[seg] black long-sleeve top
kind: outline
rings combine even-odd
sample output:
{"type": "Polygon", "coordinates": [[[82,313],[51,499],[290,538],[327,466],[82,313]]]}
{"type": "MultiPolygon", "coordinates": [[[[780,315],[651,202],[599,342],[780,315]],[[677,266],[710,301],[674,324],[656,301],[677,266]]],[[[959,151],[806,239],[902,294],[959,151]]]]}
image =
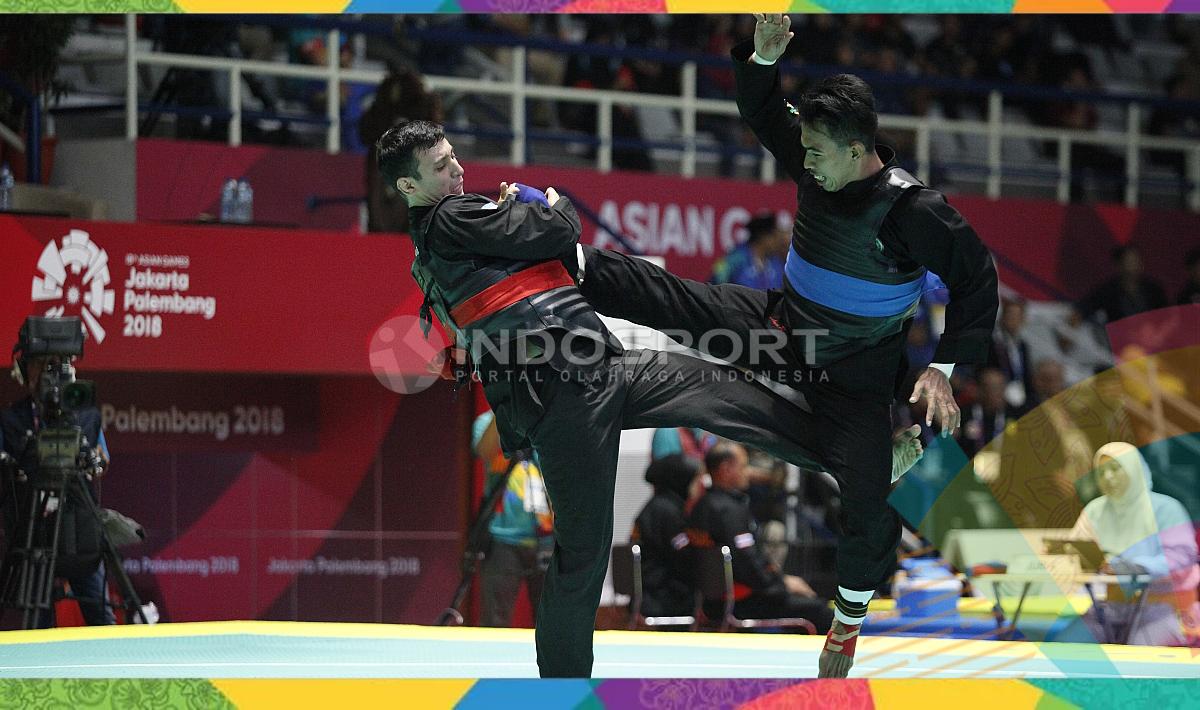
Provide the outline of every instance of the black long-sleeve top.
{"type": "Polygon", "coordinates": [[[729,546],[732,558],[736,600],[752,594],[782,595],[788,592],[780,571],[772,565],[758,547],[755,535],[757,527],[750,510],[748,495],[742,492],[714,487],[696,502],[688,518],[688,536],[695,547],[729,546]]]}
{"type": "MultiPolygon", "coordinates": [[[[966,220],[935,189],[910,190],[893,205],[878,234],[886,255],[896,260],[901,271],[921,265],[940,277],[949,289],[950,300],[946,312],[946,323],[933,362],[982,364],[986,359],[998,307],[997,274],[989,252],[966,220]]],[[[777,66],[748,63],[754,44],[749,39],[732,48],[737,88],[737,102],[741,115],[795,183],[813,179],[804,167],[805,152],[801,142],[801,126],[798,117],[792,114],[782,94],[777,66]]],[[[838,192],[840,198],[851,200],[868,195],[880,178],[880,174],[851,183],[838,192]]],[[[895,152],[882,145],[876,147],[886,168],[895,164],[895,152]]]]}
{"type": "Polygon", "coordinates": [[[685,525],[684,499],[672,491],[656,490],[654,495],[645,505],[636,519],[631,541],[639,543],[642,550],[643,613],[647,616],[677,616],[690,614],[693,610],[692,576],[685,525]]]}

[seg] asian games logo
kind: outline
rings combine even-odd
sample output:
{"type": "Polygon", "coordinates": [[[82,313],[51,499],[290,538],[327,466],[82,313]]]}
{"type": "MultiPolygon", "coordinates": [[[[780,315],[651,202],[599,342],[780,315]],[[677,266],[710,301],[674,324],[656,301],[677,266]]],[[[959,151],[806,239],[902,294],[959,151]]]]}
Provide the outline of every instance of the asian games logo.
{"type": "Polygon", "coordinates": [[[86,333],[98,343],[103,342],[106,333],[97,318],[114,311],[115,291],[106,287],[111,283],[106,251],[93,242],[86,231],[73,229],[58,242],[52,241],[48,243],[39,258],[37,266],[38,272],[32,280],[32,301],[37,302],[49,302],[45,315],[51,317],[79,314],[82,318],[86,333]]]}

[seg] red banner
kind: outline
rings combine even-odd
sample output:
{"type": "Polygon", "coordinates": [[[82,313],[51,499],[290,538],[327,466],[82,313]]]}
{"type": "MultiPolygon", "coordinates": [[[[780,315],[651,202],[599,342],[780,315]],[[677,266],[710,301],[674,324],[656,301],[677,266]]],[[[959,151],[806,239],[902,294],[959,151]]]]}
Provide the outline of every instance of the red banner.
{"type": "MultiPolygon", "coordinates": [[[[502,181],[556,188],[573,196],[584,223],[583,242],[612,247],[616,242],[607,230],[624,233],[638,252],[665,257],[667,268],[684,277],[707,280],[712,262],[745,237],[743,228],[749,217],[766,209],[789,219],[795,208],[795,186],[786,179],[772,186],[750,181],[711,178],[683,179],[675,176],[628,172],[599,173],[590,169],[522,167],[475,162],[465,155],[465,189],[494,197],[502,181]]],[[[1184,282],[1183,256],[1200,234],[1200,215],[1180,210],[1138,209],[1106,204],[1064,206],[1050,200],[1008,198],[994,201],[981,196],[951,195],[948,200],[962,213],[997,257],[1002,281],[1029,299],[1079,298],[1115,272],[1109,255],[1114,246],[1132,244],[1141,247],[1147,273],[1161,281],[1172,297],[1184,282]]],[[[138,215],[140,220],[191,220],[201,213],[216,214],[222,178],[246,174],[255,188],[255,219],[354,232],[358,224],[357,200],[364,194],[364,155],[327,155],[323,151],[265,147],[235,148],[214,144],[153,139],[138,142],[138,215]],[[208,165],[205,171],[178,170],[180,164],[208,165]]]]}
{"type": "Polygon", "coordinates": [[[317,449],[317,384],[313,378],[223,374],[102,373],[96,377],[98,403],[106,436],[119,441],[123,452],[152,452],[311,451],[317,449]]]}
{"type": "Polygon", "coordinates": [[[412,255],[411,241],[393,236],[352,237],[338,233],[209,226],[171,226],[0,216],[4,258],[0,262],[0,337],[15,337],[22,320],[29,314],[82,315],[89,336],[84,362],[89,370],[370,374],[368,347],[375,329],[394,312],[416,313],[420,294],[409,274],[412,255]]]}
{"type": "MultiPolygon", "coordinates": [[[[156,603],[168,621],[183,621],[244,618],[431,623],[453,592],[456,582],[467,453],[468,412],[465,397],[456,402],[446,385],[413,396],[397,397],[370,378],[328,377],[310,383],[320,404],[308,413],[316,429],[292,450],[236,450],[215,445],[206,450],[149,450],[146,434],[121,432],[111,425],[106,434],[113,463],[101,486],[103,504],[132,517],[146,527],[146,542],[121,550],[139,595],[156,603]]],[[[247,380],[227,384],[246,388],[237,395],[250,402],[269,399],[247,380]]]]}

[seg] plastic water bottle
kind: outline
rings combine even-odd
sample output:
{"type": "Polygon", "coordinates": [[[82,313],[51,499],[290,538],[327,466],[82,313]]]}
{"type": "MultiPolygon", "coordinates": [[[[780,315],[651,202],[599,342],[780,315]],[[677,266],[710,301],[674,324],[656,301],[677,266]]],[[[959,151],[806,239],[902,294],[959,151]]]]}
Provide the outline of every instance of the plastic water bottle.
{"type": "Polygon", "coordinates": [[[220,221],[223,223],[232,223],[237,221],[236,208],[236,203],[238,183],[234,178],[227,178],[222,187],[220,203],[220,221]]]}
{"type": "Polygon", "coordinates": [[[6,162],[0,169],[0,211],[8,211],[12,209],[13,201],[13,193],[15,185],[15,180],[8,164],[6,162]]]}
{"type": "Polygon", "coordinates": [[[244,177],[237,181],[236,192],[236,221],[243,224],[249,224],[253,222],[253,191],[251,185],[244,177]]]}

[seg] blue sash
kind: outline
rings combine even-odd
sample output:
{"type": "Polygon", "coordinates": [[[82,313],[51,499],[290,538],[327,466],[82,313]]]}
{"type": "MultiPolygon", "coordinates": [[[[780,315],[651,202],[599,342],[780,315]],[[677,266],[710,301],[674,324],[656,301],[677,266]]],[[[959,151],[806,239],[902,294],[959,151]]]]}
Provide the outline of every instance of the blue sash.
{"type": "Polygon", "coordinates": [[[838,273],[815,265],[805,260],[793,249],[789,250],[785,266],[786,279],[798,294],[811,301],[836,310],[855,315],[869,317],[889,317],[903,314],[915,304],[920,297],[925,283],[924,275],[911,281],[896,285],[882,284],[838,273]]]}

